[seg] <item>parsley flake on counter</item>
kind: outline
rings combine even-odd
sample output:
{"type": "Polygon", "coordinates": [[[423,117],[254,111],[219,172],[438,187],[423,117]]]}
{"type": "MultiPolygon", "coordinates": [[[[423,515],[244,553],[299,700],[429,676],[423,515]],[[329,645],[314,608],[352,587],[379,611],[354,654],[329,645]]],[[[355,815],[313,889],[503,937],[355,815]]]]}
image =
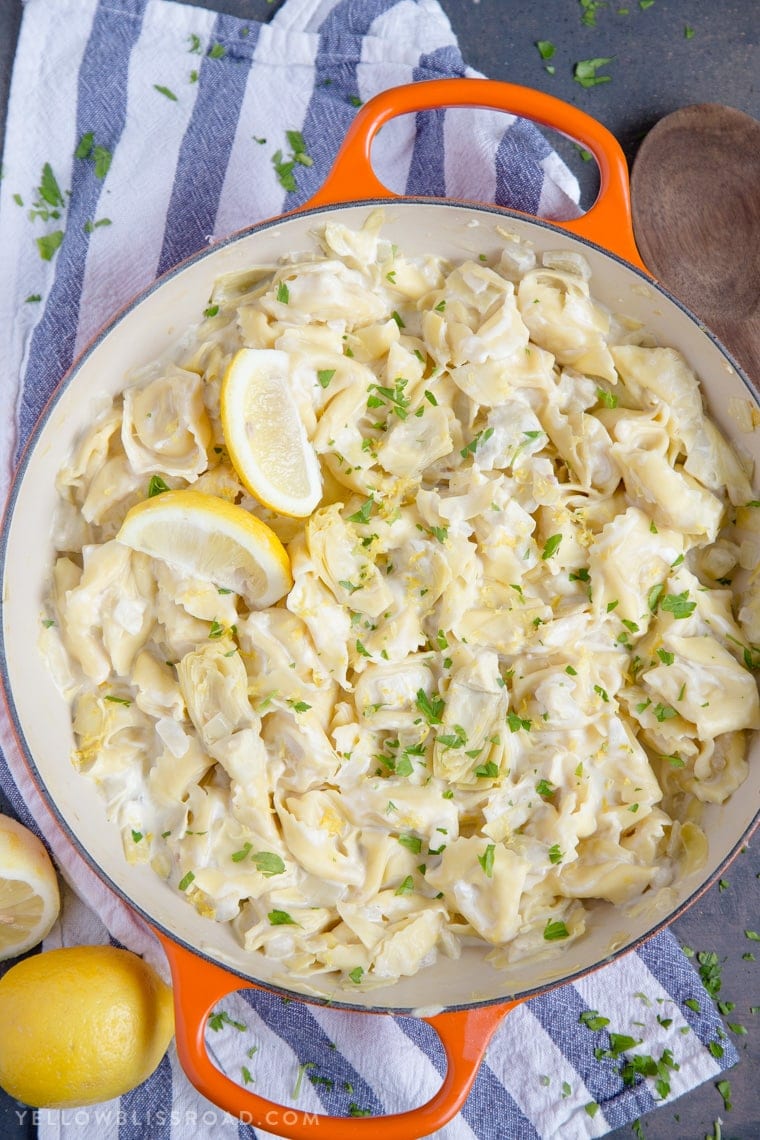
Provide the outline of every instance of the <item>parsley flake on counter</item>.
{"type": "Polygon", "coordinates": [[[280,184],[286,191],[293,192],[298,188],[293,174],[293,170],[295,165],[295,160],[288,161],[283,158],[283,154],[281,150],[277,150],[272,157],[272,163],[277,177],[280,184]]]}
{"type": "Polygon", "coordinates": [[[556,69],[554,65],[547,62],[553,58],[555,54],[555,45],[550,40],[540,40],[536,42],[536,47],[539,53],[540,57],[544,62],[547,73],[554,74],[556,69]]]}
{"type": "Polygon", "coordinates": [[[232,1019],[226,1011],[220,1010],[211,1014],[208,1020],[208,1025],[213,1031],[218,1032],[227,1024],[241,1032],[245,1031],[247,1027],[244,1023],[232,1019]]]}
{"type": "Polygon", "coordinates": [[[733,1106],[731,1100],[731,1086],[729,1080],[724,1079],[717,1082],[715,1086],[723,1099],[725,1110],[730,1112],[733,1106]]]}
{"type": "Polygon", "coordinates": [[[80,139],[74,153],[74,157],[80,159],[84,159],[90,156],[94,142],[94,132],[90,131],[83,134],[80,139]]]}
{"type": "Polygon", "coordinates": [[[587,88],[606,83],[611,82],[611,76],[597,74],[599,68],[603,67],[610,63],[613,57],[597,57],[579,61],[574,65],[573,77],[582,87],[587,88]]]}
{"type": "Polygon", "coordinates": [[[84,132],[81,137],[74,153],[75,158],[84,160],[91,159],[95,166],[95,175],[100,180],[104,179],[110,168],[112,156],[110,151],[102,145],[95,143],[94,131],[84,132]]]}
{"type": "Polygon", "coordinates": [[[84,223],[83,229],[85,233],[93,233],[96,229],[110,226],[112,223],[109,218],[103,218],[95,221],[89,220],[84,223]]]}
{"type": "Polygon", "coordinates": [[[291,149],[293,160],[301,165],[308,166],[313,165],[313,159],[308,154],[303,136],[300,131],[292,130],[286,130],[286,138],[291,149]]]}
{"type": "Polygon", "coordinates": [[[179,101],[176,95],[168,86],[157,84],[152,85],[156,91],[164,96],[171,101],[179,101]]]}
{"type": "Polygon", "coordinates": [[[48,261],[52,259],[55,253],[62,243],[64,235],[62,230],[57,230],[36,239],[36,242],[40,256],[44,260],[48,261]]]}
{"type": "Polygon", "coordinates": [[[597,1010],[586,1010],[581,1013],[578,1020],[582,1024],[590,1030],[596,1032],[602,1029],[609,1024],[609,1019],[599,1015],[597,1010]]]}
{"type": "Polygon", "coordinates": [[[579,0],[581,10],[581,23],[586,26],[592,27],[596,27],[596,14],[598,9],[606,6],[606,0],[579,0]]]}
{"type": "Polygon", "coordinates": [[[39,197],[52,207],[65,207],[65,199],[50,164],[46,162],[43,167],[40,184],[38,191],[39,197]]]}

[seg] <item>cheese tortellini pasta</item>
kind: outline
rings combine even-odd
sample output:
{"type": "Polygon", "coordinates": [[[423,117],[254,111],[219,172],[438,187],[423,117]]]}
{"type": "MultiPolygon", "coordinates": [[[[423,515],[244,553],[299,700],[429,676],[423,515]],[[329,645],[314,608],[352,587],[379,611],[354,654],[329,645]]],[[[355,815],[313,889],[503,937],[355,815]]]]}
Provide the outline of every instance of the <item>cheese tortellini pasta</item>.
{"type": "Polygon", "coordinates": [[[72,704],[76,770],[98,784],[129,860],[147,862],[205,916],[232,925],[243,946],[315,986],[386,985],[478,940],[500,967],[526,956],[551,955],[583,934],[589,906],[628,904],[662,888],[705,855],[698,806],[725,800],[744,779],[747,735],[760,727],[756,668],[760,633],[757,573],[741,597],[733,584],[759,516],[751,475],[704,412],[698,382],[682,357],[594,300],[587,264],[575,254],[536,254],[528,243],[504,233],[501,251],[453,264],[438,256],[409,257],[382,238],[381,217],[374,213],[358,233],[331,221],[312,252],[217,281],[205,314],[167,360],[147,366],[97,420],[58,477],[61,504],[44,647],[72,704]],[[294,586],[278,605],[253,610],[237,595],[122,545],[115,536],[128,509],[149,495],[186,487],[242,505],[275,529],[290,557],[294,586]],[[219,383],[239,348],[257,348],[287,368],[300,418],[321,467],[324,498],[307,520],[277,518],[245,490],[228,458],[219,415],[219,383]]]}

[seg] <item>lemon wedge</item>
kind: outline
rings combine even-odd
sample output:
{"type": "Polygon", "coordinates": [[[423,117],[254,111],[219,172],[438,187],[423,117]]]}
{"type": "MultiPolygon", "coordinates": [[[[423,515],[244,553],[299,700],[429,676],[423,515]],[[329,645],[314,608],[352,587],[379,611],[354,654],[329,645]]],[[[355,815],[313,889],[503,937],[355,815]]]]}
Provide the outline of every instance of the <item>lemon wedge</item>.
{"type": "Polygon", "coordinates": [[[288,554],[276,534],[264,523],[243,508],[217,497],[190,490],[171,490],[145,500],[129,510],[116,537],[124,545],[175,566],[195,576],[241,595],[250,607],[260,609],[273,604],[285,595],[293,584],[288,554]]]}
{"type": "Polygon", "coordinates": [[[322,497],[322,483],[319,462],[307,435],[294,398],[290,379],[288,354],[279,350],[243,348],[235,354],[223,378],[220,397],[222,429],[229,456],[241,480],[253,496],[276,513],[297,518],[306,517],[312,513],[322,497]]]}
{"type": "Polygon", "coordinates": [[[60,898],[56,872],[43,844],[33,833],[15,820],[5,815],[0,815],[0,959],[15,957],[36,946],[47,934],[57,919],[60,907],[60,898]]]}
{"type": "Polygon", "coordinates": [[[134,953],[108,945],[57,948],[26,958],[12,966],[0,981],[0,1016],[4,1027],[9,1027],[0,1040],[0,1086],[17,1099],[35,1107],[67,1108],[99,1103],[122,1095],[141,1084],[158,1066],[174,1034],[173,994],[151,966],[134,953]]]}

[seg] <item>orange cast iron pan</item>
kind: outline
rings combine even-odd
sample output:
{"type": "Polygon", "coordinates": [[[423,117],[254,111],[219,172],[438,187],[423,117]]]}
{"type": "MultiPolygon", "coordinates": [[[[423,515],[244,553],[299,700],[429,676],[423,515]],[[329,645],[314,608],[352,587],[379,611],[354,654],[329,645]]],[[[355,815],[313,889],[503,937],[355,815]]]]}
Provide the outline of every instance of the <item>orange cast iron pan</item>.
{"type": "MultiPolygon", "coordinates": [[[[748,382],[716,339],[649,277],[633,240],[626,159],[614,137],[589,115],[549,95],[505,83],[474,79],[424,81],[384,92],[361,107],[323,187],[302,210],[251,228],[201,253],[168,274],[114,321],[89,352],[96,353],[110,340],[117,355],[144,333],[146,316],[167,296],[177,300],[177,328],[181,328],[185,294],[195,293],[211,284],[206,258],[235,257],[237,243],[276,241],[281,231],[286,250],[325,219],[359,225],[373,205],[385,204],[389,224],[412,211],[407,231],[419,230],[424,253],[439,253],[438,242],[485,241],[498,248],[498,228],[514,229],[543,249],[573,248],[591,260],[596,294],[610,309],[637,314],[662,342],[680,348],[706,381],[709,410],[727,435],[733,434],[725,412],[724,384],[731,384],[734,398],[752,398],[748,382]],[[485,108],[519,115],[560,132],[590,151],[599,167],[600,189],[594,205],[581,217],[554,225],[494,206],[397,197],[376,178],[371,159],[372,143],[380,129],[396,116],[444,108],[485,108]]],[[[189,1078],[208,1099],[255,1127],[297,1140],[376,1138],[410,1140],[439,1130],[459,1111],[471,1087],[490,1039],[504,1016],[522,1000],[606,964],[656,932],[683,911],[723,870],[757,822],[750,783],[758,783],[759,763],[743,789],[717,810],[706,810],[710,854],[706,868],[675,885],[672,900],[651,913],[632,918],[609,907],[580,950],[568,947],[565,959],[526,965],[517,975],[481,984],[481,971],[466,963],[438,962],[418,977],[350,1001],[337,994],[330,1005],[375,1015],[418,1014],[437,1030],[447,1057],[447,1072],[437,1095],[419,1108],[378,1118],[333,1118],[279,1105],[225,1077],[211,1061],[203,1040],[207,1019],[221,997],[244,987],[272,989],[298,999],[320,1001],[286,982],[273,981],[260,961],[223,950],[216,924],[205,922],[164,884],[153,886],[139,869],[123,867],[124,859],[89,819],[103,809],[78,807],[92,792],[81,787],[70,793],[71,773],[56,773],[53,764],[67,764],[67,749],[59,747],[64,760],[42,756],[32,700],[21,699],[19,680],[31,669],[38,669],[38,686],[45,686],[44,666],[31,664],[36,639],[28,635],[38,616],[38,596],[23,602],[27,574],[18,566],[24,501],[38,502],[47,487],[47,473],[36,474],[35,452],[50,450],[46,442],[79,371],[87,365],[87,352],[61,384],[29,446],[12,492],[6,528],[4,647],[9,661],[4,693],[20,751],[46,804],[95,872],[148,921],[166,952],[173,978],[178,1056],[189,1078]],[[18,614],[26,607],[30,615],[26,627],[18,614]]],[[[59,723],[68,725],[68,709],[58,709],[59,723]]],[[[153,340],[145,336],[144,352],[153,352],[153,340]]]]}

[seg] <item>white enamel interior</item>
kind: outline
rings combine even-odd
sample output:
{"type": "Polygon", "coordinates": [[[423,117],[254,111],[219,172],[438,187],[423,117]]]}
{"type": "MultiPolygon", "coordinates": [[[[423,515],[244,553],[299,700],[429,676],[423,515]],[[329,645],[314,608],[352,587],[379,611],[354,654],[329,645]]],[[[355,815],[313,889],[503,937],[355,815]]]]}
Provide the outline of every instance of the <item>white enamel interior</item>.
{"type": "MultiPolygon", "coordinates": [[[[358,227],[372,207],[365,203],[306,213],[256,227],[198,255],[123,313],[84,355],[64,381],[38,429],[14,488],[6,522],[2,617],[9,704],[27,759],[62,822],[101,874],[147,918],[175,938],[240,975],[307,995],[309,990],[276,974],[264,960],[244,954],[228,928],[204,919],[147,868],[126,864],[117,830],[106,822],[102,801],[90,781],[75,774],[68,757],[73,744],[69,713],[36,649],[44,590],[52,559],[50,523],[56,505],[55,474],[104,397],[119,390],[131,370],[160,356],[204,309],[216,276],[309,247],[324,215],[358,227]]],[[[751,452],[760,471],[760,431],[740,434],[730,412],[730,398],[758,401],[725,353],[688,313],[626,264],[553,226],[492,209],[437,202],[386,202],[384,235],[407,253],[434,253],[455,258],[500,250],[500,227],[529,238],[539,251],[571,248],[583,252],[593,267],[593,293],[611,309],[642,320],[661,343],[679,348],[702,381],[711,415],[742,450],[751,452]]],[[[658,907],[632,917],[604,903],[592,912],[587,935],[557,958],[524,962],[506,974],[489,967],[481,950],[469,947],[458,962],[446,958],[414,977],[366,994],[335,992],[332,1003],[404,1011],[468,1005],[518,995],[562,981],[603,962],[657,928],[692,899],[734,852],[755,821],[760,787],[760,739],[754,739],[748,782],[723,807],[708,807],[705,816],[710,847],[709,866],[679,881],[658,907]]]]}

